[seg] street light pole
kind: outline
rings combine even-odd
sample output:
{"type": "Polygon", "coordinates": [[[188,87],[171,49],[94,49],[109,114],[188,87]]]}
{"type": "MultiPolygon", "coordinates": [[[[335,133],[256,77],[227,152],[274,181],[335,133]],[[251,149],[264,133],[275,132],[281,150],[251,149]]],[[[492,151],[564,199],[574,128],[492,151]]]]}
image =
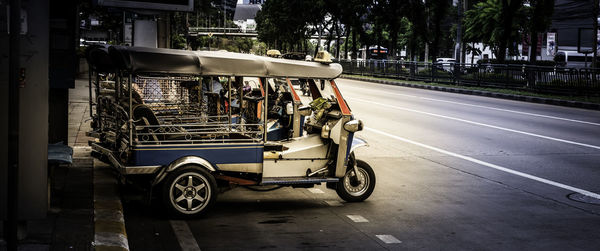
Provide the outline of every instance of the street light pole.
{"type": "Polygon", "coordinates": [[[463,63],[462,60],[462,28],[463,4],[463,0],[458,0],[457,7],[458,7],[457,11],[458,16],[457,29],[456,28],[457,34],[457,43],[455,53],[455,58],[459,64],[463,63]]]}
{"type": "Polygon", "coordinates": [[[598,49],[598,25],[599,5],[599,0],[594,0],[594,6],[593,11],[594,9],[594,15],[593,19],[594,19],[593,23],[594,37],[593,42],[594,40],[593,52],[592,67],[597,68],[597,63],[598,49]]]}
{"type": "Polygon", "coordinates": [[[7,247],[9,251],[18,250],[18,238],[17,234],[19,217],[18,208],[18,189],[19,167],[18,163],[19,159],[19,82],[20,56],[21,11],[21,0],[10,0],[10,32],[9,45],[10,49],[9,54],[9,79],[8,108],[9,112],[8,117],[8,152],[7,175],[7,222],[4,233],[7,241],[7,247]]]}

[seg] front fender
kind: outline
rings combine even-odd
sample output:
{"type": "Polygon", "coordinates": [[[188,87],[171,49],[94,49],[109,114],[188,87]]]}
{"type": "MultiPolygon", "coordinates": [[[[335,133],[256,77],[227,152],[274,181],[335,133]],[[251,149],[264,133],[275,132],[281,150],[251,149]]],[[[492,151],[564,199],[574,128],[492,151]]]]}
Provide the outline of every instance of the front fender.
{"type": "Polygon", "coordinates": [[[349,153],[351,153],[356,149],[360,147],[368,147],[369,145],[367,141],[358,137],[353,137],[353,139],[350,148],[349,153]]]}

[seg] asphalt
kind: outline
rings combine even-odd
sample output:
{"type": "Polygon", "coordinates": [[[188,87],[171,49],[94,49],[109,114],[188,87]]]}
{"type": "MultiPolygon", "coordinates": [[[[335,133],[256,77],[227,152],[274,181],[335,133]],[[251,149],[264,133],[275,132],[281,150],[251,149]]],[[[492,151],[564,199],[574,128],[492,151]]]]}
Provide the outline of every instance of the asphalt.
{"type": "Polygon", "coordinates": [[[240,188],[221,194],[211,212],[201,218],[184,221],[174,221],[167,218],[157,199],[150,203],[133,193],[122,198],[130,250],[178,250],[181,246],[182,234],[174,229],[184,224],[192,234],[186,238],[203,250],[288,250],[293,249],[314,250],[337,249],[362,250],[597,250],[600,231],[600,200],[583,196],[589,203],[572,200],[568,196],[582,190],[598,196],[600,173],[600,112],[590,110],[426,90],[340,79],[337,83],[356,117],[365,121],[366,129],[357,135],[369,141],[370,147],[357,149],[356,156],[372,165],[377,176],[377,185],[372,197],[361,203],[345,203],[333,191],[319,185],[316,190],[284,188],[270,192],[255,192],[240,188]]]}
{"type": "Polygon", "coordinates": [[[547,104],[561,106],[589,109],[600,110],[600,104],[587,102],[575,101],[559,99],[513,94],[509,94],[491,91],[467,89],[458,87],[453,87],[439,86],[424,84],[407,83],[407,82],[376,79],[354,75],[342,75],[343,78],[352,80],[363,81],[382,84],[399,86],[415,88],[432,90],[446,92],[456,93],[489,97],[521,101],[535,103],[547,104]]]}
{"type": "Polygon", "coordinates": [[[600,175],[600,112],[590,110],[396,86],[341,79],[337,83],[356,117],[365,121],[366,129],[357,135],[370,142],[370,147],[358,149],[355,155],[372,165],[377,176],[377,186],[372,196],[363,203],[345,203],[334,191],[321,186],[310,189],[284,188],[269,192],[258,192],[237,188],[220,195],[211,212],[200,218],[185,221],[169,219],[156,196],[150,201],[132,186],[117,187],[114,175],[106,167],[90,157],[85,133],[89,128],[86,81],[79,80],[71,93],[69,108],[69,145],[75,148],[74,165],[60,166],[53,172],[51,205],[47,219],[27,223],[28,235],[21,241],[20,250],[237,250],[323,250],[327,249],[364,250],[597,250],[600,233],[600,200],[576,193],[573,189],[598,195],[600,175]]]}

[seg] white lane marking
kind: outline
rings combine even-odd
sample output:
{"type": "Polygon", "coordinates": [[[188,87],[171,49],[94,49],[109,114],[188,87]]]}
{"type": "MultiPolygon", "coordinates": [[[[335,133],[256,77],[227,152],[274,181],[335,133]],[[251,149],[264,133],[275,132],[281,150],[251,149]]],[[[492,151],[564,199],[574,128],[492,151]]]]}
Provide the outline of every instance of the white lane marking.
{"type": "Polygon", "coordinates": [[[472,121],[453,117],[437,114],[406,108],[399,107],[385,104],[366,100],[355,98],[348,98],[348,99],[382,106],[394,109],[402,110],[417,113],[423,114],[436,117],[448,119],[476,125],[511,132],[541,138],[559,142],[581,146],[595,149],[600,150],[600,146],[576,142],[557,138],[527,132],[506,128],[472,121]]]}
{"type": "Polygon", "coordinates": [[[194,237],[189,227],[185,221],[179,221],[171,220],[170,223],[173,229],[180,246],[183,251],[200,251],[200,249],[195,238],[194,237]]]}
{"type": "Polygon", "coordinates": [[[579,120],[565,118],[540,114],[524,112],[512,110],[493,107],[478,105],[452,101],[437,99],[424,97],[397,93],[392,93],[357,87],[349,87],[362,90],[382,93],[408,97],[433,101],[442,102],[461,105],[466,106],[475,107],[493,110],[513,113],[551,119],[566,121],[591,125],[600,126],[600,123],[597,123],[579,120]]]}
{"type": "Polygon", "coordinates": [[[308,188],[309,191],[315,194],[322,194],[325,192],[321,190],[322,189],[316,188],[308,188]]]}
{"type": "Polygon", "coordinates": [[[330,206],[336,207],[341,206],[342,206],[344,205],[340,202],[336,200],[324,200],[324,202],[330,206]]]}
{"type": "Polygon", "coordinates": [[[523,112],[512,110],[492,107],[477,105],[458,102],[452,101],[433,99],[434,98],[419,97],[419,98],[427,100],[456,104],[473,107],[483,108],[487,109],[500,111],[513,113],[518,114],[533,116],[551,119],[566,121],[585,124],[591,125],[600,126],[600,123],[597,123],[579,120],[571,119],[564,118],[560,117],[545,115],[533,113],[523,112]]]}
{"type": "Polygon", "coordinates": [[[369,222],[367,219],[360,215],[345,215],[353,221],[358,223],[369,222]]]}
{"type": "Polygon", "coordinates": [[[403,243],[392,235],[376,235],[376,237],[380,239],[382,241],[387,244],[392,244],[403,243]]]}
{"type": "Polygon", "coordinates": [[[504,167],[486,162],[470,157],[431,146],[411,140],[375,129],[371,128],[365,128],[366,130],[382,135],[401,141],[415,145],[435,151],[444,154],[458,158],[495,169],[501,171],[516,175],[525,178],[533,180],[553,186],[557,187],[582,194],[596,199],[600,199],[600,194],[595,193],[585,190],[567,185],[525,173],[517,171],[504,167]]]}

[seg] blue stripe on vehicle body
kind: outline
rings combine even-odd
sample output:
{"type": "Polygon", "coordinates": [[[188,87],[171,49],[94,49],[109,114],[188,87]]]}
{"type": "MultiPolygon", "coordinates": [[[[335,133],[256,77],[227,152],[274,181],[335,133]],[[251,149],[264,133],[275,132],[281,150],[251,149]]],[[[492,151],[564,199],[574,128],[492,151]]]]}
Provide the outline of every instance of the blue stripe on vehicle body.
{"type": "Polygon", "coordinates": [[[352,146],[354,139],[353,141],[354,136],[354,132],[349,132],[348,134],[347,141],[346,158],[346,164],[348,160],[348,159],[352,146]]]}
{"type": "Polygon", "coordinates": [[[252,163],[262,163],[262,157],[263,145],[247,145],[233,144],[227,145],[221,144],[219,145],[204,145],[182,146],[151,146],[135,147],[133,150],[134,165],[142,166],[151,165],[167,165],[182,157],[191,156],[196,156],[205,159],[214,165],[219,164],[252,163]]]}

